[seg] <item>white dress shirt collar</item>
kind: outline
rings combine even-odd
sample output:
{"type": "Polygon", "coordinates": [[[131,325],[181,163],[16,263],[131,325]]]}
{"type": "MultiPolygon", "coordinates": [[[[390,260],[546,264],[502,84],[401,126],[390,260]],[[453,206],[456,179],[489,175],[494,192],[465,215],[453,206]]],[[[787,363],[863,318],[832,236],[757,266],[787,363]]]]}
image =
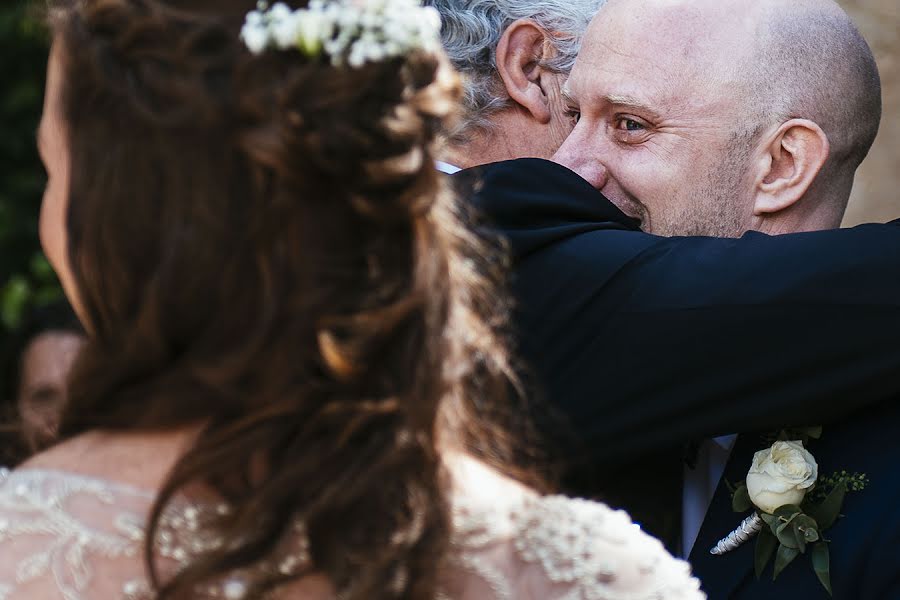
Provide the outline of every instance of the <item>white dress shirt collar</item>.
{"type": "Polygon", "coordinates": [[[452,175],[462,170],[454,165],[441,161],[435,161],[435,165],[438,170],[444,173],[452,175]]]}

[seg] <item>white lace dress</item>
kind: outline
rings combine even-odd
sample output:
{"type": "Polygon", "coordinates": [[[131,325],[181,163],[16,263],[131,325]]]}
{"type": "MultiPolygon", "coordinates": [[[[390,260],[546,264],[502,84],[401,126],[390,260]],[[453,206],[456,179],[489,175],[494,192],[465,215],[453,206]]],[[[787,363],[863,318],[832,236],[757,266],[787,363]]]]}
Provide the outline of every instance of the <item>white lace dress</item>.
{"type": "MultiPolygon", "coordinates": [[[[472,461],[452,470],[458,485],[453,498],[454,550],[440,598],[458,600],[652,600],[673,599],[698,600],[704,597],[687,564],[670,557],[658,541],[641,532],[625,514],[600,504],[561,497],[540,497],[504,478],[479,463],[472,461]]],[[[143,566],[143,525],[154,494],[124,485],[65,472],[29,469],[0,473],[0,600],[140,600],[149,596],[143,566]]],[[[224,506],[196,506],[184,503],[173,505],[163,517],[157,550],[167,568],[176,569],[197,553],[216,546],[218,540],[202,535],[204,516],[228,509],[224,506]]],[[[297,534],[272,563],[258,567],[290,573],[304,565],[307,557],[302,527],[297,526],[297,534]]],[[[197,598],[241,600],[252,572],[240,572],[221,582],[197,590],[197,598]]],[[[273,597],[301,600],[326,600],[331,594],[321,592],[323,586],[299,586],[277,591],[273,597]]]]}

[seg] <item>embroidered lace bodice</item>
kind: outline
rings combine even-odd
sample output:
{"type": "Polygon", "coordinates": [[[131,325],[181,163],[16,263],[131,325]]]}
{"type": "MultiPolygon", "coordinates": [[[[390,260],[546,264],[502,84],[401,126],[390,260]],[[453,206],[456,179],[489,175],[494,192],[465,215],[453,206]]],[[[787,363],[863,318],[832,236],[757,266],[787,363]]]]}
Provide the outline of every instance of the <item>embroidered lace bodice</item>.
{"type": "MultiPolygon", "coordinates": [[[[473,462],[461,470],[463,482],[452,496],[454,532],[452,560],[445,577],[440,600],[654,600],[671,599],[700,600],[704,597],[687,564],[668,555],[659,542],[640,531],[624,513],[596,503],[557,496],[541,497],[496,475],[485,466],[473,462]]],[[[154,494],[112,482],[63,472],[32,470],[0,471],[0,600],[140,600],[150,597],[142,563],[145,520],[154,494]]],[[[204,518],[216,511],[228,511],[226,506],[203,506],[175,502],[163,515],[156,549],[164,568],[175,569],[220,542],[204,533],[204,518]]],[[[270,564],[256,566],[289,574],[308,561],[302,525],[297,525],[290,541],[270,564]]],[[[241,572],[197,592],[197,598],[240,600],[246,590],[246,580],[254,573],[241,572]]],[[[306,589],[275,592],[276,599],[326,600],[330,597],[306,589]]]]}

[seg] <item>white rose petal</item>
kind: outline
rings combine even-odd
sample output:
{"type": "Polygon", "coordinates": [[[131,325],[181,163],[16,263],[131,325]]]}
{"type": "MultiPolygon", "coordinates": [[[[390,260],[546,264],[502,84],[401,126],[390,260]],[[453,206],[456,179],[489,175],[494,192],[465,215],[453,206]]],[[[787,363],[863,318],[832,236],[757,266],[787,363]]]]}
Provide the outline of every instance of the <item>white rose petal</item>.
{"type": "Polygon", "coordinates": [[[762,511],[771,514],[780,507],[791,504],[797,505],[804,500],[806,494],[815,483],[818,475],[818,467],[814,458],[799,441],[776,442],[768,449],[757,452],[754,456],[752,465],[746,479],[746,484],[751,501],[762,511]]]}

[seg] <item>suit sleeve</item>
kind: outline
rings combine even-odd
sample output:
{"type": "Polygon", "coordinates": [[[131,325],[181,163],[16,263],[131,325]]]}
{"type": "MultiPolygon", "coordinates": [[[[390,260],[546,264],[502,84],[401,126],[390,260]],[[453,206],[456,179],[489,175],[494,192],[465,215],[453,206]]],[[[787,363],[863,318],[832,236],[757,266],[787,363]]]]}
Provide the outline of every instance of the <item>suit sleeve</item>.
{"type": "Polygon", "coordinates": [[[542,384],[544,394],[569,420],[599,460],[608,460],[718,434],[779,428],[787,425],[826,424],[873,403],[900,398],[900,230],[897,222],[844,230],[775,236],[752,233],[736,240],[705,238],[659,238],[635,231],[595,231],[569,238],[530,256],[518,266],[515,284],[522,353],[542,384]]]}

